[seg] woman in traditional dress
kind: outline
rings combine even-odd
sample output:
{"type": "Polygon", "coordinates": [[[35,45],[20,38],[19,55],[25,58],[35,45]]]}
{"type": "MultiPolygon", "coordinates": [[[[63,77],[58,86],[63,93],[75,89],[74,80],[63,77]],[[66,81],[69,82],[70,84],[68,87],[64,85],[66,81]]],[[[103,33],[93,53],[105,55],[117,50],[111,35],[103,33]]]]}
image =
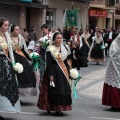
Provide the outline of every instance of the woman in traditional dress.
{"type": "Polygon", "coordinates": [[[55,114],[59,116],[63,115],[64,114],[60,111],[65,111],[73,109],[71,107],[72,102],[71,97],[71,92],[69,76],[68,70],[71,65],[69,61],[67,59],[67,51],[65,47],[61,44],[63,38],[61,33],[58,32],[53,35],[53,37],[54,45],[52,45],[48,46],[47,50],[46,55],[47,66],[44,75],[42,85],[40,91],[40,93],[37,106],[38,106],[39,109],[46,110],[49,112],[52,111],[56,111],[55,114]]]}
{"type": "Polygon", "coordinates": [[[12,25],[11,28],[11,35],[13,46],[15,61],[21,63],[23,65],[23,69],[24,69],[22,73],[17,73],[17,76],[19,84],[19,93],[22,95],[26,95],[24,96],[28,95],[33,96],[37,94],[36,91],[36,81],[34,73],[31,66],[30,66],[29,62],[30,58],[28,54],[28,52],[24,38],[20,35],[19,28],[20,27],[16,25],[12,25]]]}
{"type": "MultiPolygon", "coordinates": [[[[0,111],[7,111],[20,112],[21,110],[21,109],[18,93],[18,87],[16,82],[15,75],[11,61],[8,54],[11,54],[9,53],[13,51],[8,51],[8,47],[9,47],[7,42],[7,38],[5,34],[8,30],[9,22],[6,18],[2,17],[0,19],[0,111]]],[[[0,120],[2,120],[5,118],[0,117],[0,120]]]]}
{"type": "Polygon", "coordinates": [[[118,109],[119,108],[120,110],[120,36],[119,34],[118,36],[112,43],[110,47],[109,53],[110,57],[107,68],[105,79],[103,90],[102,103],[102,104],[108,106],[112,106],[110,107],[114,109],[118,109]]]}
{"type": "Polygon", "coordinates": [[[90,49],[90,44],[89,40],[90,34],[89,34],[87,29],[85,29],[84,33],[81,35],[82,39],[83,47],[82,45],[81,50],[82,54],[83,53],[85,59],[86,57],[86,61],[88,57],[88,53],[90,49]]]}
{"type": "Polygon", "coordinates": [[[100,62],[105,62],[105,52],[104,48],[105,50],[104,43],[103,39],[99,30],[97,33],[97,36],[93,38],[93,40],[88,56],[88,60],[90,61],[97,62],[96,65],[99,65],[100,62]]]}

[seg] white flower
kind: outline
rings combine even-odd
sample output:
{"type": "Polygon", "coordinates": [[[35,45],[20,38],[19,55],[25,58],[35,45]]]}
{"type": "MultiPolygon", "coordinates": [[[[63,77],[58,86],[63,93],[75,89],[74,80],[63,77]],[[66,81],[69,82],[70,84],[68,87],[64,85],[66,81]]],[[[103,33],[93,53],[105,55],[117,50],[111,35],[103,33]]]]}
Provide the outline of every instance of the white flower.
{"type": "Polygon", "coordinates": [[[51,42],[51,40],[48,40],[45,42],[50,44],[51,42]]]}
{"type": "Polygon", "coordinates": [[[30,57],[31,59],[33,55],[38,56],[40,55],[36,52],[32,52],[33,53],[29,53],[31,54],[29,55],[30,57]]]}
{"type": "Polygon", "coordinates": [[[73,79],[77,79],[79,76],[79,74],[77,70],[75,69],[71,69],[70,71],[70,75],[73,79]]]}
{"type": "Polygon", "coordinates": [[[61,55],[57,52],[56,52],[53,54],[55,58],[61,57],[61,55]]]}
{"type": "Polygon", "coordinates": [[[51,45],[50,46],[49,45],[47,49],[53,52],[54,50],[55,52],[55,48],[51,45]]]}
{"type": "Polygon", "coordinates": [[[15,63],[15,66],[14,64],[13,68],[16,72],[21,73],[23,72],[23,65],[19,63],[15,63]]]}
{"type": "Polygon", "coordinates": [[[92,40],[95,40],[96,37],[92,37],[92,40]]]}
{"type": "Polygon", "coordinates": [[[108,47],[108,43],[105,43],[105,47],[108,47]]]}

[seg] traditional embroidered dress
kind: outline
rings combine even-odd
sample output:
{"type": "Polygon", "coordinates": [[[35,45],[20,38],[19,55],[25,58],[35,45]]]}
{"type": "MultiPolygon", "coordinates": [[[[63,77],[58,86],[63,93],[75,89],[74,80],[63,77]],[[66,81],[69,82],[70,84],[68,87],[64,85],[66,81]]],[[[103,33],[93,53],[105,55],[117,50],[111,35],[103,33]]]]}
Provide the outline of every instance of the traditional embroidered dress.
{"type": "Polygon", "coordinates": [[[18,93],[18,87],[16,82],[15,75],[12,64],[8,56],[8,45],[6,41],[4,40],[3,39],[1,35],[0,36],[0,111],[7,111],[20,112],[21,110],[21,109],[18,93]]]}
{"type": "Polygon", "coordinates": [[[104,42],[102,37],[98,38],[96,36],[93,40],[90,50],[88,54],[88,60],[90,61],[103,62],[105,61],[105,51],[103,47],[104,46],[104,42]]]}
{"type": "Polygon", "coordinates": [[[107,68],[105,79],[103,90],[102,103],[103,105],[112,106],[110,107],[120,108],[120,35],[112,42],[109,53],[110,57],[107,68]]]}
{"type": "MultiPolygon", "coordinates": [[[[23,69],[24,69],[22,73],[17,73],[17,77],[19,84],[19,93],[22,95],[28,95],[33,96],[37,94],[36,89],[36,82],[35,75],[33,71],[31,66],[30,65],[28,61],[29,58],[30,60],[28,53],[27,54],[27,49],[26,44],[24,38],[20,35],[19,34],[18,39],[19,43],[17,45],[13,39],[12,40],[14,53],[15,61],[16,62],[18,62],[22,64],[23,65],[23,69]]],[[[12,38],[12,35],[11,37],[12,38]]]]}
{"type": "Polygon", "coordinates": [[[87,59],[89,50],[90,50],[90,45],[88,40],[90,36],[90,34],[86,34],[84,33],[81,35],[82,39],[83,46],[81,47],[81,51],[86,59],[87,59]]]}
{"type": "Polygon", "coordinates": [[[67,52],[64,46],[62,44],[61,47],[61,53],[57,52],[57,51],[54,46],[55,45],[50,45],[47,50],[46,54],[47,62],[47,66],[44,75],[42,85],[40,91],[40,93],[37,106],[38,106],[39,109],[45,110],[58,111],[62,111],[71,110],[71,106],[72,102],[71,97],[71,91],[69,81],[70,83],[68,69],[66,68],[67,60],[67,52]],[[51,76],[55,77],[54,78],[55,87],[50,86],[50,82],[49,77],[51,76]]]}

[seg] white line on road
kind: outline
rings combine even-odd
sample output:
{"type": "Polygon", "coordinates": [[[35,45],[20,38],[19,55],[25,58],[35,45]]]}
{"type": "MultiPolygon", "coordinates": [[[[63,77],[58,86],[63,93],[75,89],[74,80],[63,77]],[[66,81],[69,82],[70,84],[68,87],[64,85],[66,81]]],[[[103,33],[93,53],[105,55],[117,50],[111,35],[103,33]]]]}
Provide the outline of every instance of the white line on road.
{"type": "Polygon", "coordinates": [[[11,112],[7,111],[9,112],[4,111],[0,111],[0,113],[8,113],[15,114],[13,113],[22,114],[26,114],[35,115],[39,115],[41,113],[37,113],[25,112],[11,112]]]}
{"type": "Polygon", "coordinates": [[[106,120],[120,120],[120,119],[112,118],[108,118],[96,117],[91,117],[89,118],[93,119],[106,120]]]}

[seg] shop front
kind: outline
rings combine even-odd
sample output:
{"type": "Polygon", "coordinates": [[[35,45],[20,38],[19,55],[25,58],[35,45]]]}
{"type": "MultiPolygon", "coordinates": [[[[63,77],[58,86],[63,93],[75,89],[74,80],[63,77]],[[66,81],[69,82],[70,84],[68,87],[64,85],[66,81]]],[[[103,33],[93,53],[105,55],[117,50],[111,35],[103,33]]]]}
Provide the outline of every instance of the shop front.
{"type": "Polygon", "coordinates": [[[39,28],[43,21],[42,18],[43,10],[48,8],[48,5],[41,4],[40,2],[35,4],[33,0],[0,0],[0,17],[5,17],[9,19],[10,23],[11,24],[15,24],[19,25],[21,32],[23,32],[23,29],[26,28],[29,30],[31,26],[35,26],[36,28],[37,34],[39,37],[39,28]]]}
{"type": "Polygon", "coordinates": [[[101,29],[105,29],[106,27],[106,22],[107,14],[107,10],[97,9],[89,9],[89,15],[88,13],[89,19],[89,28],[92,29],[93,29],[97,26],[101,29]]]}

